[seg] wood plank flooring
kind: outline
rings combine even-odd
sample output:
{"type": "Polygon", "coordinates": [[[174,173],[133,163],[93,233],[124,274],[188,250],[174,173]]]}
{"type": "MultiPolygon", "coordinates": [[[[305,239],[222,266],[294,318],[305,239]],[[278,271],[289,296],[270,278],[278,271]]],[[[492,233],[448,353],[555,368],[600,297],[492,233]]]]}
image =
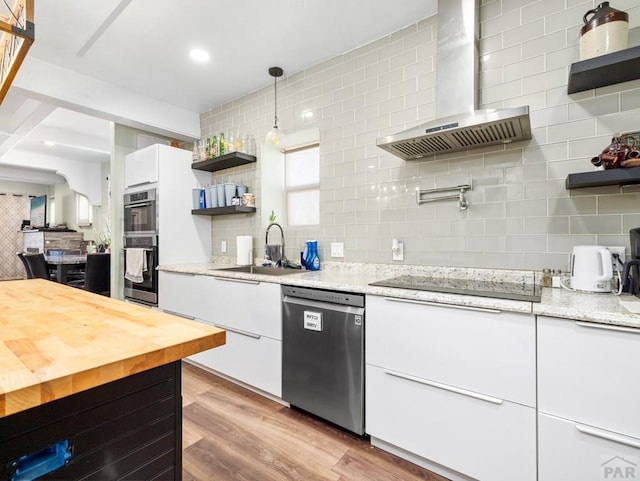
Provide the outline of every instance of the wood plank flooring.
{"type": "Polygon", "coordinates": [[[183,481],[190,481],[376,481],[447,481],[441,477],[402,459],[371,446],[369,442],[329,424],[265,398],[189,364],[183,363],[182,395],[183,399],[183,481]]]}

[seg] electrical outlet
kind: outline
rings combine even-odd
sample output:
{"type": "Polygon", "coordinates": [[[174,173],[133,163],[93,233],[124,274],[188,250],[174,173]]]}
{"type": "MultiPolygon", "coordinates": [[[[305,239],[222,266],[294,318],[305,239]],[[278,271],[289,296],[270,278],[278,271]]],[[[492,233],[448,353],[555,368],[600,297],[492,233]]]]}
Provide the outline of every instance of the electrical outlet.
{"type": "Polygon", "coordinates": [[[613,265],[614,271],[617,267],[617,269],[622,269],[622,265],[625,261],[625,246],[605,246],[605,248],[609,250],[612,255],[617,255],[619,259],[620,263],[617,263],[615,259],[613,261],[613,265]]]}
{"type": "Polygon", "coordinates": [[[344,243],[338,242],[332,242],[331,245],[331,257],[336,258],[344,258],[344,243]]]}
{"type": "Polygon", "coordinates": [[[394,239],[392,245],[392,260],[397,261],[403,261],[404,259],[404,243],[402,242],[397,241],[397,239],[394,239]]]}
{"type": "Polygon", "coordinates": [[[221,251],[222,253],[226,253],[227,251],[227,241],[223,240],[222,242],[221,240],[221,251]]]}

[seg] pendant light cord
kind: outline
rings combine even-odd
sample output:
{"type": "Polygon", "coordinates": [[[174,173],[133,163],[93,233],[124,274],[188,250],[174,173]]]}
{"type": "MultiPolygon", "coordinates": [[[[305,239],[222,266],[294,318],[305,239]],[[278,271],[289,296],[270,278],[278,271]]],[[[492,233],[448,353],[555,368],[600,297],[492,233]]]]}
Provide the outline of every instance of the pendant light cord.
{"type": "Polygon", "coordinates": [[[278,128],[277,107],[277,76],[274,76],[274,128],[278,128]]]}

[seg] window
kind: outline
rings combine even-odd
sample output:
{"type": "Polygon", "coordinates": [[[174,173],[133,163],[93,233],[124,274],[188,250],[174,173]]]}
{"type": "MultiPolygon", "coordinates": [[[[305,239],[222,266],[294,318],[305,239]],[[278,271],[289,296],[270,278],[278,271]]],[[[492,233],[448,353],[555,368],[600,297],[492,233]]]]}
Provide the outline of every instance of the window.
{"type": "Polygon", "coordinates": [[[49,225],[53,227],[56,226],[56,222],[55,201],[55,197],[50,197],[49,204],[48,212],[49,214],[49,225]]]}
{"type": "Polygon", "coordinates": [[[285,186],[287,207],[288,225],[292,226],[315,225],[320,224],[320,183],[319,146],[316,144],[285,151],[285,186]]]}
{"type": "Polygon", "coordinates": [[[92,223],[92,208],[86,196],[80,194],[76,194],[76,203],[77,225],[80,226],[90,226],[92,223]]]}

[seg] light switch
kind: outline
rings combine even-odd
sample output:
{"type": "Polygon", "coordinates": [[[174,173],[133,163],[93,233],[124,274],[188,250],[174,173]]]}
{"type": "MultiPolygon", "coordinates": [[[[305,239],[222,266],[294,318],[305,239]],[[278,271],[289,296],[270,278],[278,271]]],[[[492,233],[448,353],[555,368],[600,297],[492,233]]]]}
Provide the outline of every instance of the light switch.
{"type": "Polygon", "coordinates": [[[344,256],[344,244],[340,242],[332,242],[331,245],[331,257],[336,258],[343,258],[344,256]]]}
{"type": "Polygon", "coordinates": [[[224,241],[221,241],[221,251],[222,253],[226,253],[227,251],[227,244],[226,240],[222,240],[224,241]]]}

